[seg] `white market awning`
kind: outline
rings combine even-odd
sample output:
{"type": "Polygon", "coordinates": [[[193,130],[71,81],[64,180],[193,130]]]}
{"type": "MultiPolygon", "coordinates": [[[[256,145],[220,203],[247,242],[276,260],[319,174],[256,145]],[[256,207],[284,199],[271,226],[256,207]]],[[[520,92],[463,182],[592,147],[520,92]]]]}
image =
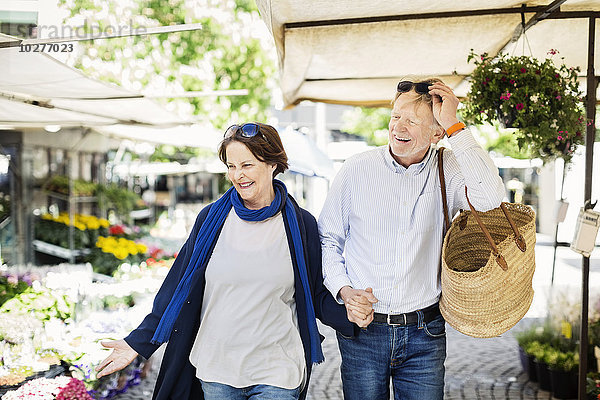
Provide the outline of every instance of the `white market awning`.
{"type": "MultiPolygon", "coordinates": [[[[79,70],[72,68],[42,52],[21,52],[17,46],[10,48],[0,48],[0,125],[17,127],[22,126],[34,127],[47,125],[76,126],[92,126],[118,124],[142,125],[160,127],[177,125],[187,123],[156,103],[137,93],[87,77],[79,70]]],[[[0,34],[0,41],[7,42],[14,41],[12,37],[0,34]]]]}
{"type": "Polygon", "coordinates": [[[284,148],[288,157],[288,162],[290,171],[311,177],[311,176],[320,177],[330,180],[335,176],[335,171],[333,162],[316,144],[314,140],[307,135],[289,127],[285,129],[278,129],[284,148]]]}
{"type": "Polygon", "coordinates": [[[209,149],[213,151],[217,150],[218,145],[223,138],[223,133],[218,131],[213,127],[209,125],[202,125],[196,124],[188,126],[179,126],[163,128],[155,128],[144,126],[137,126],[117,124],[113,125],[94,128],[96,131],[111,137],[122,139],[129,139],[140,142],[147,142],[157,144],[168,144],[179,147],[195,147],[209,149]]]}
{"type": "MultiPolygon", "coordinates": [[[[420,0],[415,1],[355,0],[341,0],[333,2],[322,0],[256,0],[262,18],[273,35],[278,53],[281,73],[281,86],[285,104],[290,106],[305,100],[357,105],[387,106],[393,96],[397,82],[406,77],[417,79],[433,76],[438,76],[455,89],[459,96],[465,96],[468,90],[465,78],[475,67],[466,61],[471,48],[477,53],[497,54],[503,49],[512,51],[514,44],[506,47],[520,30],[522,3],[527,7],[524,16],[526,22],[546,10],[551,1],[489,0],[485,1],[467,0],[459,2],[420,0]]],[[[526,35],[534,57],[545,58],[550,48],[557,49],[567,66],[581,66],[583,78],[587,64],[588,24],[586,19],[576,18],[590,12],[600,12],[600,2],[596,0],[566,0],[560,6],[560,19],[543,19],[528,29],[526,35]]],[[[595,52],[596,71],[600,71],[600,51],[595,52]]],[[[596,44],[600,43],[600,34],[596,28],[596,44]]],[[[522,54],[521,42],[514,53],[522,54]]],[[[529,49],[525,45],[525,54],[529,55],[529,49]]]]}

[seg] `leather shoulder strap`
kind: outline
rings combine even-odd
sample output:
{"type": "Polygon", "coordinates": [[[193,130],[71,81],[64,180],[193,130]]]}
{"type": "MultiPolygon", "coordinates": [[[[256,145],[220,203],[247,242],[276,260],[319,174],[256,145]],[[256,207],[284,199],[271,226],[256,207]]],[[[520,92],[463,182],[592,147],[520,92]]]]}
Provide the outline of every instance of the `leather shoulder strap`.
{"type": "Polygon", "coordinates": [[[448,213],[446,190],[445,179],[443,165],[443,153],[445,149],[443,146],[438,149],[438,167],[439,177],[441,188],[442,199],[444,215],[444,219],[445,231],[449,230],[450,224],[450,219],[448,213]]]}

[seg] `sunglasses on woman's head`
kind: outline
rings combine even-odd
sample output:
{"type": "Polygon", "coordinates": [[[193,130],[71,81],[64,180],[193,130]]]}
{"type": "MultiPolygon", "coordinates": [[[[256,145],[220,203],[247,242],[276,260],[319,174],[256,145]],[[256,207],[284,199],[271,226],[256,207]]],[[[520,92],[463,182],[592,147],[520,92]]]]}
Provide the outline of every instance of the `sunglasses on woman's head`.
{"type": "Polygon", "coordinates": [[[408,92],[414,87],[416,93],[421,94],[429,94],[429,86],[433,85],[430,81],[418,82],[416,83],[411,81],[402,81],[398,83],[397,92],[402,93],[408,92]]]}
{"type": "Polygon", "coordinates": [[[253,123],[247,123],[240,126],[240,125],[235,124],[231,126],[225,131],[224,138],[227,138],[236,135],[239,131],[240,136],[247,138],[251,138],[259,134],[268,142],[265,136],[260,131],[260,125],[253,123]]]}

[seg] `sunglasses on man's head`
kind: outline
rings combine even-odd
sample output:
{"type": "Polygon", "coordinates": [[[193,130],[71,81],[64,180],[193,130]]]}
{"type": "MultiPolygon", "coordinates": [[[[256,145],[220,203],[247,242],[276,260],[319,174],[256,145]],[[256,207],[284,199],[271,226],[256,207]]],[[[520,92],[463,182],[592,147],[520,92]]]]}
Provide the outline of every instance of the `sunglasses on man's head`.
{"type": "Polygon", "coordinates": [[[408,92],[414,87],[416,93],[421,94],[429,94],[429,86],[433,85],[430,81],[418,82],[416,83],[411,81],[402,81],[398,83],[397,92],[402,93],[408,92]]]}
{"type": "Polygon", "coordinates": [[[260,131],[260,125],[253,123],[247,123],[240,126],[240,125],[235,124],[231,126],[225,131],[224,138],[227,138],[235,135],[239,133],[241,137],[251,138],[259,134],[267,141],[266,137],[260,131]]]}

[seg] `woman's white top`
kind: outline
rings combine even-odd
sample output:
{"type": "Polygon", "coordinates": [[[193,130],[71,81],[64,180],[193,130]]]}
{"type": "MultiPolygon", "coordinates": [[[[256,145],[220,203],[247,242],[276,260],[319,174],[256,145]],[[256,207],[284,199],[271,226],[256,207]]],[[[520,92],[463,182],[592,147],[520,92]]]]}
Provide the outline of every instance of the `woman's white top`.
{"type": "Polygon", "coordinates": [[[281,212],[261,222],[250,222],[240,219],[232,208],[225,222],[206,269],[206,283],[201,314],[201,324],[190,355],[190,361],[196,368],[196,376],[203,381],[220,383],[239,388],[259,384],[265,384],[294,390],[303,383],[305,368],[304,352],[298,328],[295,298],[293,267],[281,212]]]}

